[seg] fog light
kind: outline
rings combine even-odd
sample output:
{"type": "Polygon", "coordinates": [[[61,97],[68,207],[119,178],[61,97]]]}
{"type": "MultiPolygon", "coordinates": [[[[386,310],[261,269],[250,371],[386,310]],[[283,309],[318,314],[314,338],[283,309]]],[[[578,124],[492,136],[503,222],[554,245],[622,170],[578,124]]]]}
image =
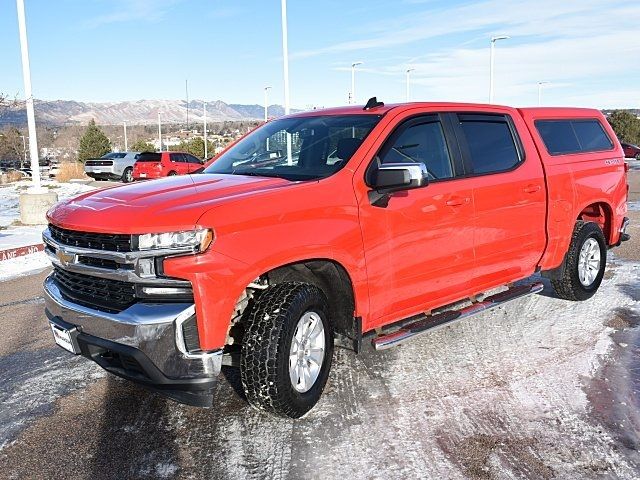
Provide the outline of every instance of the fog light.
{"type": "Polygon", "coordinates": [[[171,287],[143,287],[142,290],[144,294],[149,295],[169,295],[173,296],[186,295],[191,295],[192,293],[191,288],[171,287]]]}

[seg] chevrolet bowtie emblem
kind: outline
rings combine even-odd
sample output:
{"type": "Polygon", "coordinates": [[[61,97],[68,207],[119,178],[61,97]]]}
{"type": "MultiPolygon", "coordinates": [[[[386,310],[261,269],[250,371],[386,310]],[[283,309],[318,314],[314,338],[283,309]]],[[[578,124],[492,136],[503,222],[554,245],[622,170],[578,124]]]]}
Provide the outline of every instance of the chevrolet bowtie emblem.
{"type": "Polygon", "coordinates": [[[73,254],[69,254],[64,251],[60,249],[58,249],[56,253],[56,255],[61,264],[64,265],[70,264],[74,263],[75,259],[75,255],[73,254]]]}

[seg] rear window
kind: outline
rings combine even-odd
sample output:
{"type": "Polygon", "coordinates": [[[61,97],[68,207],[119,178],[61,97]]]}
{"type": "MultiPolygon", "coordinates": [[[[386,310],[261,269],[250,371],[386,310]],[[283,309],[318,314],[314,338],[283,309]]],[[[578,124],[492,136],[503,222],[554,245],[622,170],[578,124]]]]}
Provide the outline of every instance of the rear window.
{"type": "Polygon", "coordinates": [[[593,152],[609,150],[613,148],[613,144],[601,124],[597,119],[569,119],[565,120],[536,120],[535,125],[544,142],[547,150],[552,155],[560,155],[564,154],[593,152]]]}
{"type": "Polygon", "coordinates": [[[458,114],[460,125],[466,139],[472,167],[474,174],[481,174],[502,172],[514,168],[520,161],[520,157],[513,134],[506,117],[502,115],[490,115],[458,114]]]}
{"type": "Polygon", "coordinates": [[[109,159],[116,159],[123,158],[126,156],[126,152],[113,152],[107,154],[100,158],[109,159]]]}
{"type": "Polygon", "coordinates": [[[161,153],[147,152],[139,155],[137,161],[140,162],[160,162],[161,160],[161,153]]]}

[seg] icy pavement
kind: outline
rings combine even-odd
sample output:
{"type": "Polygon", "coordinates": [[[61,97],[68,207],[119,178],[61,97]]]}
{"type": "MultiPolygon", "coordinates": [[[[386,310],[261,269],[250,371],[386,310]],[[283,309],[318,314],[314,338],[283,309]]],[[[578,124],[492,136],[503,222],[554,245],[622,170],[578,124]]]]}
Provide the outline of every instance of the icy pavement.
{"type": "MultiPolygon", "coordinates": [[[[609,399],[613,390],[640,379],[635,375],[620,376],[619,383],[595,384],[615,361],[630,345],[613,328],[623,315],[640,315],[640,264],[614,260],[598,293],[589,301],[575,303],[554,298],[547,283],[543,294],[529,297],[423,337],[398,348],[378,353],[369,350],[358,356],[347,350],[336,350],[333,370],[321,403],[304,418],[296,421],[272,418],[249,407],[241,397],[237,370],[225,368],[212,409],[205,410],[179,405],[112,376],[86,384],[95,373],[86,361],[69,356],[56,359],[49,374],[38,356],[21,355],[19,363],[32,365],[34,374],[20,374],[24,388],[9,388],[5,401],[13,410],[21,398],[38,398],[37,391],[47,392],[28,423],[12,430],[12,442],[0,450],[0,470],[19,478],[57,475],[61,457],[78,478],[141,478],[302,479],[348,478],[352,480],[376,478],[394,479],[417,478],[609,478],[638,479],[638,427],[626,409],[638,407],[609,399]],[[57,387],[63,392],[74,385],[73,393],[56,400],[54,415],[48,415],[57,387]],[[620,428],[626,433],[624,441],[620,440],[620,428]]],[[[0,356],[0,371],[7,371],[16,356],[0,356]]],[[[51,342],[43,325],[43,341],[51,342]]]]}

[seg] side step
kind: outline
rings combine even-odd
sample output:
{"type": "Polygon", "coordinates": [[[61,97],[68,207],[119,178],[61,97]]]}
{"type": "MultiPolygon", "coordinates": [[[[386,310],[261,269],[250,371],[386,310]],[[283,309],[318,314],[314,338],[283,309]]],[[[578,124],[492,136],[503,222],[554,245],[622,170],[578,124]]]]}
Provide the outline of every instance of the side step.
{"type": "Polygon", "coordinates": [[[539,282],[531,284],[512,287],[505,291],[489,296],[480,302],[474,303],[459,310],[449,310],[433,315],[425,315],[414,317],[411,322],[404,325],[399,329],[390,333],[378,335],[371,341],[375,350],[384,350],[403,343],[424,333],[434,331],[479,313],[502,305],[513,300],[543,291],[543,284],[539,282]]]}

